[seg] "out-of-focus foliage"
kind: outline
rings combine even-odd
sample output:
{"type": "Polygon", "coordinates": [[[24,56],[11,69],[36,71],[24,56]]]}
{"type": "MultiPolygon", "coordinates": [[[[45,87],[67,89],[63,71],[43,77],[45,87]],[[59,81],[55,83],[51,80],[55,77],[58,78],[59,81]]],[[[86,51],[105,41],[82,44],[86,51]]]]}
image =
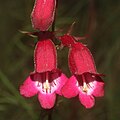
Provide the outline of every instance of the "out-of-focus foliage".
{"type": "MultiPolygon", "coordinates": [[[[69,100],[61,97],[58,98],[58,102],[56,107],[53,111],[53,120],[102,120],[120,120],[120,88],[119,86],[120,82],[119,78],[120,66],[120,28],[120,1],[118,0],[59,0],[58,8],[57,12],[56,29],[63,29],[63,34],[68,30],[70,25],[75,21],[76,23],[72,34],[77,36],[89,34],[89,38],[81,42],[86,43],[92,52],[95,59],[96,64],[97,68],[100,73],[104,73],[106,76],[104,79],[106,84],[105,91],[105,98],[96,98],[96,104],[94,108],[86,110],[79,102],[77,97],[69,100]]],[[[30,99],[26,99],[19,95],[19,87],[23,82],[28,75],[30,71],[33,71],[33,63],[34,39],[25,35],[20,33],[19,30],[33,31],[30,20],[30,16],[33,6],[34,0],[1,0],[0,3],[0,120],[24,120],[28,119],[31,120],[36,120],[49,113],[45,113],[45,111],[41,109],[37,100],[37,96],[30,99]]],[[[64,49],[58,52],[58,59],[59,63],[58,66],[70,77],[70,73],[67,64],[67,55],[68,51],[65,47],[64,49]]]]}

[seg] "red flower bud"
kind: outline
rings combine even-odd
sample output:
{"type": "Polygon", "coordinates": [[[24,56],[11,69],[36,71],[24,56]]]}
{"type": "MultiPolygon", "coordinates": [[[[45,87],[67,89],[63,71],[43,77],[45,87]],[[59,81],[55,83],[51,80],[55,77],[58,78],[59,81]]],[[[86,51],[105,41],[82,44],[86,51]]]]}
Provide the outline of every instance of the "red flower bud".
{"type": "Polygon", "coordinates": [[[34,29],[37,29],[41,31],[45,31],[49,29],[49,28],[53,22],[54,21],[54,17],[56,5],[56,0],[36,0],[33,10],[31,14],[31,18],[34,29]]]}

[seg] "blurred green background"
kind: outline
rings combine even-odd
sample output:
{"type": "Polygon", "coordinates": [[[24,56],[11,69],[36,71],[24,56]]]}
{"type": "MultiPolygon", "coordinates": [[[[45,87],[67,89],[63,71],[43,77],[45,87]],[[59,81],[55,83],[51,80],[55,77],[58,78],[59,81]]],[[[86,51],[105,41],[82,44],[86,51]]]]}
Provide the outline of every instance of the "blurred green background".
{"type": "MultiPolygon", "coordinates": [[[[79,102],[77,97],[69,100],[65,98],[61,97],[58,98],[58,102],[56,107],[53,111],[53,120],[116,120],[120,120],[120,79],[119,75],[120,69],[120,10],[120,0],[59,0],[58,10],[57,12],[56,29],[63,29],[63,34],[68,30],[70,25],[75,21],[76,23],[72,35],[79,36],[89,35],[88,39],[81,41],[87,44],[91,51],[95,59],[96,64],[98,72],[106,74],[104,80],[106,84],[105,91],[105,97],[96,99],[96,105],[91,109],[85,109],[79,102]]],[[[19,30],[33,31],[31,26],[30,15],[34,4],[34,0],[0,0],[0,120],[38,120],[43,120],[44,117],[47,120],[47,115],[51,111],[45,111],[41,109],[36,96],[30,99],[23,98],[19,93],[19,87],[25,79],[33,69],[33,64],[34,38],[25,35],[20,33],[19,30]]],[[[58,59],[59,63],[58,65],[67,76],[71,76],[67,64],[67,55],[68,51],[65,47],[64,49],[58,52],[58,59]]]]}

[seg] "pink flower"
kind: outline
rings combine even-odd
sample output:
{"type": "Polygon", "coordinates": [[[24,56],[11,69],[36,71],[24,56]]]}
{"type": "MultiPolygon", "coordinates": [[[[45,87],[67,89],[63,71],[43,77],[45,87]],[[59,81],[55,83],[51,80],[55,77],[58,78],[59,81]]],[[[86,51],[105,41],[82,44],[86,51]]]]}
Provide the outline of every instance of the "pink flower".
{"type": "Polygon", "coordinates": [[[42,40],[37,42],[34,54],[35,70],[35,71],[31,73],[29,77],[24,81],[23,85],[20,86],[20,94],[26,97],[31,97],[37,94],[38,94],[38,99],[42,107],[46,109],[49,109],[53,107],[55,103],[56,98],[56,94],[62,95],[61,93],[61,89],[67,80],[66,76],[59,70],[57,69],[56,50],[54,45],[50,39],[45,39],[47,40],[42,40]]]}
{"type": "Polygon", "coordinates": [[[73,39],[75,38],[71,36],[64,37],[67,35],[63,36],[60,39],[62,42],[63,45],[64,41],[65,41],[64,38],[70,39],[68,40],[73,42],[71,44],[70,42],[69,59],[69,67],[73,75],[67,82],[63,87],[62,90],[63,97],[64,96],[68,98],[74,97],[78,95],[79,95],[79,99],[82,104],[87,108],[90,108],[94,106],[95,101],[94,96],[96,97],[100,97],[104,95],[104,83],[100,76],[101,75],[97,73],[93,58],[89,50],[86,46],[79,42],[77,42],[73,39]],[[74,40],[74,45],[73,43],[74,40]]]}
{"type": "Polygon", "coordinates": [[[49,29],[49,28],[53,22],[54,21],[54,17],[56,5],[56,0],[36,0],[33,10],[31,14],[31,18],[34,29],[37,29],[41,31],[45,31],[49,29]]]}

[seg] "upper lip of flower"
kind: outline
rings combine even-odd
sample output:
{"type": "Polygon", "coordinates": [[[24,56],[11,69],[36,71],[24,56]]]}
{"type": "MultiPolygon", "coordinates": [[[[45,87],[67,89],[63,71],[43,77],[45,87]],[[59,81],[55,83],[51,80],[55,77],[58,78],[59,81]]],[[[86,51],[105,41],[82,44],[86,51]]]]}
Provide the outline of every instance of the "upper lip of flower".
{"type": "Polygon", "coordinates": [[[80,75],[75,75],[75,76],[77,80],[76,86],[77,85],[79,89],[80,90],[84,93],[88,94],[92,94],[92,93],[96,87],[96,82],[103,82],[99,75],[87,72],[85,73],[84,73],[80,75]]]}
{"type": "Polygon", "coordinates": [[[52,93],[56,90],[54,89],[57,89],[58,83],[58,79],[61,75],[61,71],[57,69],[56,70],[48,71],[40,73],[36,72],[31,73],[30,76],[31,80],[35,82],[35,84],[38,89],[39,90],[44,93],[52,93]]]}

